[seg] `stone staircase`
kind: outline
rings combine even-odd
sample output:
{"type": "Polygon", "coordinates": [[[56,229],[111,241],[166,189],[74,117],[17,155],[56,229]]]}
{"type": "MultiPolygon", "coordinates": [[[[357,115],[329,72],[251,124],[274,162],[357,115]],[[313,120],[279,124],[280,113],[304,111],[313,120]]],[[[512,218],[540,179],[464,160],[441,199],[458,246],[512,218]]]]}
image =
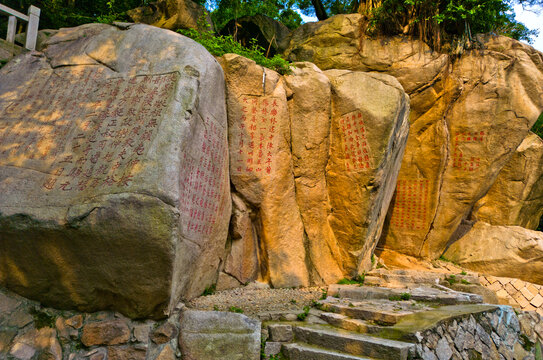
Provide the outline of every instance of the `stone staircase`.
{"type": "MultiPolygon", "coordinates": [[[[291,336],[282,336],[281,352],[286,359],[295,360],[391,359],[405,360],[422,358],[421,336],[445,323],[451,323],[497,310],[498,306],[482,304],[482,296],[421,285],[412,289],[387,288],[352,285],[330,285],[328,292],[329,296],[316,305],[317,309],[312,309],[311,314],[323,321],[277,323],[273,325],[291,327],[291,336]]],[[[272,341],[277,341],[271,333],[272,341]]]]}

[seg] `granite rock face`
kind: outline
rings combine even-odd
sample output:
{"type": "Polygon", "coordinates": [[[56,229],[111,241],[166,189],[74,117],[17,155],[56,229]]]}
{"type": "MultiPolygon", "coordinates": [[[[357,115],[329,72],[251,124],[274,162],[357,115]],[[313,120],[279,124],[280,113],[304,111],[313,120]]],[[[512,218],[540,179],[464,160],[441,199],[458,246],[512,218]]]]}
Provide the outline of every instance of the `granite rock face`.
{"type": "Polygon", "coordinates": [[[515,277],[530,282],[543,285],[543,274],[541,270],[541,260],[543,256],[543,233],[516,226],[494,226],[478,221],[469,232],[449,247],[444,256],[454,262],[466,268],[486,274],[504,277],[515,277]]]}
{"type": "Polygon", "coordinates": [[[526,137],[508,162],[501,171],[487,194],[476,203],[470,217],[475,220],[484,222],[494,225],[520,226],[529,229],[536,230],[543,213],[543,140],[537,135],[532,133],[526,137]]]}
{"type": "Polygon", "coordinates": [[[146,25],[134,25],[122,28],[101,24],[92,24],[60,31],[48,40],[43,53],[33,52],[19,57],[0,70],[0,284],[28,297],[59,308],[75,308],[86,311],[112,308],[131,317],[164,317],[179,299],[197,296],[214,281],[226,240],[231,207],[229,185],[223,76],[220,66],[202,46],[177,34],[146,25]]]}
{"type": "Polygon", "coordinates": [[[361,14],[337,15],[323,22],[305,24],[293,32],[289,47],[285,52],[291,60],[312,62],[322,69],[345,69],[367,71],[376,71],[394,76],[409,95],[411,101],[410,132],[395,194],[379,247],[425,258],[438,258],[449,243],[457,239],[460,224],[468,218],[475,203],[487,193],[501,170],[524,139],[543,109],[543,55],[534,49],[509,38],[494,36],[479,36],[477,40],[483,49],[465,51],[462,55],[454,58],[449,55],[433,51],[422,42],[401,37],[369,39],[361,35],[361,14]]]}
{"type": "Polygon", "coordinates": [[[390,76],[348,71],[322,71],[310,63],[295,63],[292,74],[283,77],[240,56],[227,54],[220,60],[226,73],[231,179],[234,187],[236,215],[233,220],[232,252],[226,263],[225,271],[243,283],[247,279],[240,270],[248,268],[250,274],[258,263],[258,277],[277,287],[330,283],[346,276],[351,276],[371,267],[371,254],[379,238],[396,179],[408,131],[408,99],[398,82],[390,76]],[[258,245],[258,254],[248,259],[239,255],[242,248],[253,254],[258,245]]]}
{"type": "Polygon", "coordinates": [[[209,14],[203,6],[191,0],[159,0],[150,4],[127,11],[127,15],[136,23],[143,23],[170,30],[187,29],[195,29],[201,31],[213,30],[213,23],[209,14]]]}

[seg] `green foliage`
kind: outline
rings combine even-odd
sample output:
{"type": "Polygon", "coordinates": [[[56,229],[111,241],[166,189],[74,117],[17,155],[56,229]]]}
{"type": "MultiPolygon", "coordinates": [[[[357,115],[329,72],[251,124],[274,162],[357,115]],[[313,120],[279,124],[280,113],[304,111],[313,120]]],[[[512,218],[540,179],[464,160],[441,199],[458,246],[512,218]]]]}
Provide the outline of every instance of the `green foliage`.
{"type": "Polygon", "coordinates": [[[3,59],[0,59],[0,68],[1,68],[5,65],[6,65],[8,61],[3,59]]]}
{"type": "Polygon", "coordinates": [[[308,306],[304,306],[303,308],[303,312],[297,315],[297,319],[300,321],[305,321],[305,320],[309,313],[310,309],[310,307],[308,306]]]}
{"type": "Polygon", "coordinates": [[[446,277],[448,276],[445,277],[445,281],[447,281],[451,286],[459,281],[457,280],[455,275],[449,275],[451,276],[446,277]]]}
{"type": "Polygon", "coordinates": [[[206,296],[213,295],[215,293],[216,289],[216,284],[212,284],[210,287],[206,288],[202,294],[202,296],[206,296]]]}
{"type": "Polygon", "coordinates": [[[399,295],[391,296],[390,295],[389,300],[394,301],[407,301],[411,299],[411,294],[407,292],[406,292],[399,295]]]}
{"type": "Polygon", "coordinates": [[[520,343],[526,351],[530,352],[534,346],[536,344],[530,340],[528,336],[524,334],[521,334],[519,335],[520,339],[520,343]]]}
{"type": "Polygon", "coordinates": [[[466,271],[462,271],[460,274],[464,276],[468,274],[467,273],[466,271]]]}
{"type": "MultiPolygon", "coordinates": [[[[129,20],[126,16],[126,11],[146,4],[148,0],[3,0],[2,4],[26,14],[30,5],[38,6],[41,10],[40,21],[40,28],[57,29],[63,27],[72,27],[87,23],[100,22],[108,23],[118,20],[129,20]]],[[[2,16],[1,21],[6,20],[2,16]]]]}
{"type": "Polygon", "coordinates": [[[322,296],[321,294],[320,300],[324,300],[326,299],[328,295],[327,293],[327,289],[325,288],[321,290],[322,292],[322,296]]]}
{"type": "Polygon", "coordinates": [[[231,306],[229,309],[230,312],[238,313],[242,313],[244,312],[243,309],[239,308],[235,306],[231,306]]]}
{"type": "Polygon", "coordinates": [[[29,311],[33,318],[36,329],[40,329],[46,327],[54,328],[55,327],[55,323],[57,316],[53,315],[50,314],[37,308],[33,308],[29,311]]]}
{"type": "Polygon", "coordinates": [[[282,74],[285,74],[289,72],[289,63],[278,55],[268,58],[264,55],[266,51],[254,41],[251,44],[249,48],[244,47],[231,36],[216,36],[210,31],[204,31],[200,32],[193,29],[189,29],[187,30],[178,30],[178,32],[200,43],[212,54],[216,56],[221,56],[227,53],[234,53],[253,60],[258,64],[265,67],[276,71],[282,74]]]}
{"type": "Polygon", "coordinates": [[[472,284],[470,282],[465,279],[461,279],[461,283],[465,285],[467,285],[472,284]]]}
{"type": "Polygon", "coordinates": [[[209,2],[210,8],[214,9],[211,13],[211,17],[216,28],[220,30],[230,21],[236,19],[246,16],[253,16],[257,14],[265,15],[282,22],[286,26],[293,30],[301,24],[302,20],[299,14],[294,10],[295,0],[216,0],[209,2]]]}
{"type": "Polygon", "coordinates": [[[340,279],[337,283],[337,284],[346,285],[359,284],[357,285],[361,286],[364,284],[365,280],[365,274],[361,274],[363,275],[357,275],[351,279],[347,278],[340,279]]]}
{"type": "Polygon", "coordinates": [[[312,307],[316,308],[317,309],[322,310],[323,306],[323,304],[317,301],[313,300],[312,303],[312,307]]]}
{"type": "Polygon", "coordinates": [[[535,133],[541,138],[543,139],[543,113],[540,114],[540,115],[533,126],[532,125],[531,131],[535,133]]]}
{"type": "Polygon", "coordinates": [[[295,304],[298,302],[294,299],[291,299],[290,302],[291,304],[295,304]]]}

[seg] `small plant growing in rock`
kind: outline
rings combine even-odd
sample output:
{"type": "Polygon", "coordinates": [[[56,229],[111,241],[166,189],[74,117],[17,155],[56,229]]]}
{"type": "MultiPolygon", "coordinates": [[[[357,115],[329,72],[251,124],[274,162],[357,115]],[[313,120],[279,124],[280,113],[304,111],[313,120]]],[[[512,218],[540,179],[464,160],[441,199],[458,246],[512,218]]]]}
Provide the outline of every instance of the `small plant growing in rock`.
{"type": "Polygon", "coordinates": [[[216,289],[216,284],[214,284],[207,288],[206,288],[202,294],[202,296],[206,296],[213,295],[215,293],[216,289]]]}
{"type": "Polygon", "coordinates": [[[243,309],[239,308],[235,306],[231,306],[229,309],[230,312],[239,313],[240,313],[240,314],[244,312],[243,309]]]}
{"type": "Polygon", "coordinates": [[[453,286],[452,285],[458,282],[455,275],[451,275],[447,277],[445,277],[445,279],[449,284],[449,285],[453,286]]]}
{"type": "Polygon", "coordinates": [[[350,285],[357,284],[360,286],[362,286],[364,284],[365,280],[365,274],[361,274],[363,275],[357,275],[351,279],[347,278],[340,279],[337,283],[343,285],[350,285]]]}
{"type": "Polygon", "coordinates": [[[466,271],[462,271],[461,274],[462,275],[464,276],[468,274],[467,273],[466,271]]]}
{"type": "Polygon", "coordinates": [[[465,285],[467,285],[472,284],[470,282],[465,279],[461,279],[461,283],[465,285]]]}
{"type": "Polygon", "coordinates": [[[411,294],[407,292],[406,292],[399,295],[390,296],[389,299],[389,300],[394,301],[407,301],[411,299],[411,294]]]}
{"type": "Polygon", "coordinates": [[[30,314],[32,315],[34,322],[36,328],[39,329],[46,327],[54,328],[56,319],[56,316],[49,314],[48,313],[43,311],[36,308],[32,308],[31,310],[30,308],[30,314]]]}
{"type": "Polygon", "coordinates": [[[325,288],[326,289],[322,289],[322,294],[320,298],[320,300],[325,300],[327,297],[327,289],[325,288]]]}
{"type": "Polygon", "coordinates": [[[305,320],[309,313],[310,309],[310,307],[308,306],[304,306],[303,308],[303,312],[297,315],[297,319],[300,321],[305,321],[305,320]]]}
{"type": "Polygon", "coordinates": [[[323,306],[323,304],[317,301],[313,300],[312,303],[312,307],[316,308],[317,309],[322,310],[323,306]]]}
{"type": "Polygon", "coordinates": [[[220,311],[219,307],[216,305],[214,305],[213,308],[214,311],[220,311]]]}
{"type": "Polygon", "coordinates": [[[294,299],[291,299],[290,302],[291,304],[295,304],[298,302],[294,299]]]}

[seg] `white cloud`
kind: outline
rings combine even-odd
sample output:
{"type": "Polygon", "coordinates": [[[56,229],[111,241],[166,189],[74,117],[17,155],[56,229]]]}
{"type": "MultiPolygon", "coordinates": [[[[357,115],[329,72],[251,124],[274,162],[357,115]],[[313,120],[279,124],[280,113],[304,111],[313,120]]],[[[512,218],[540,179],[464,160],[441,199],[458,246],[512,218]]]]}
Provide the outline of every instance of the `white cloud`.
{"type": "Polygon", "coordinates": [[[539,30],[539,36],[535,40],[532,46],[540,51],[543,51],[543,11],[537,13],[533,11],[525,10],[519,5],[515,5],[514,10],[516,15],[516,19],[525,25],[530,29],[534,29],[539,30]]]}

